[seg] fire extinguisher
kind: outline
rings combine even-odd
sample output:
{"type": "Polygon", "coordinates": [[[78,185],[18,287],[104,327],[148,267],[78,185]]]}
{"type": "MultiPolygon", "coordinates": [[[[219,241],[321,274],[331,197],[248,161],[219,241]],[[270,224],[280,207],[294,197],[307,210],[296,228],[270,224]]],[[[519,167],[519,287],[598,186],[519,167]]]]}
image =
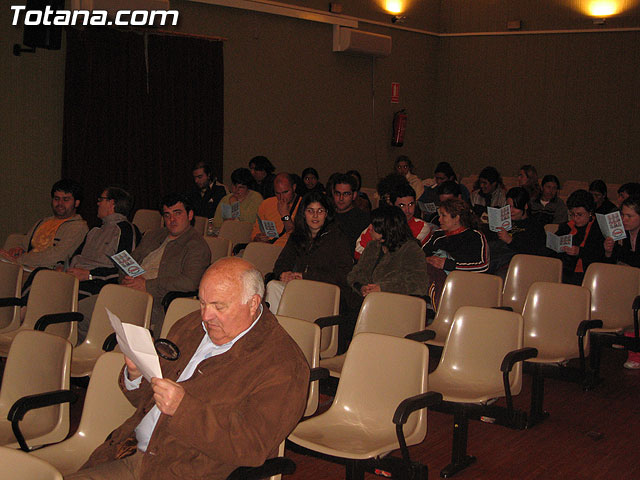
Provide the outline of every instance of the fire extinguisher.
{"type": "Polygon", "coordinates": [[[395,113],[393,121],[393,132],[391,144],[393,146],[398,146],[398,147],[403,145],[404,137],[407,121],[407,116],[406,111],[407,110],[403,109],[395,113]]]}

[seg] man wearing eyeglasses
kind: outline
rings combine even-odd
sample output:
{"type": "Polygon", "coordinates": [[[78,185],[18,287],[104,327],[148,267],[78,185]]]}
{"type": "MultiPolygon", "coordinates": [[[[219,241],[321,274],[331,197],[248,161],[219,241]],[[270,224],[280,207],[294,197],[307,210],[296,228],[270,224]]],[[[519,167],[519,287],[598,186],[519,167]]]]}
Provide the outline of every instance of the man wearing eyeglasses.
{"type": "MultiPolygon", "coordinates": [[[[391,203],[400,208],[404,213],[413,235],[422,246],[427,242],[431,235],[433,225],[422,220],[414,216],[416,207],[416,194],[414,189],[408,184],[401,184],[391,193],[390,198],[391,203]]],[[[367,244],[372,240],[371,232],[373,227],[369,226],[361,234],[356,244],[354,258],[358,260],[367,244]]]]}
{"type": "Polygon", "coordinates": [[[369,213],[359,209],[354,206],[354,194],[357,190],[357,186],[355,178],[349,175],[341,174],[336,177],[332,193],[334,203],[336,211],[336,220],[342,231],[350,240],[352,247],[355,247],[355,244],[362,231],[370,224],[369,213]]]}

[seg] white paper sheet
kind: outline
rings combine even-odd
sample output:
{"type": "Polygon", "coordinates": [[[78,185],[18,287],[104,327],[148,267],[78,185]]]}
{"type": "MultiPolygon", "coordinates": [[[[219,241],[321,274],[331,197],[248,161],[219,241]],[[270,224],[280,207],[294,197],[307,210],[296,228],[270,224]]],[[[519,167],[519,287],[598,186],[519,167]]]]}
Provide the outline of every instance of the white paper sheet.
{"type": "Polygon", "coordinates": [[[120,319],[108,309],[106,309],[109,320],[116,333],[118,344],[124,355],[131,359],[140,370],[147,381],[150,381],[152,377],[163,378],[158,356],[149,330],[143,327],[126,323],[122,323],[120,319]]]}

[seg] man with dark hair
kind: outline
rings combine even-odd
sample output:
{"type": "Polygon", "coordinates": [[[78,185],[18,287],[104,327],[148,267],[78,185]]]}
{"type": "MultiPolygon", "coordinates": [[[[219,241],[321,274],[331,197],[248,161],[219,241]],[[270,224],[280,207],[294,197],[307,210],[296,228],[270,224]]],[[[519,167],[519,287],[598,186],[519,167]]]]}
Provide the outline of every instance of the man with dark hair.
{"type": "Polygon", "coordinates": [[[621,206],[623,201],[630,197],[640,196],[640,183],[634,182],[629,182],[631,183],[626,183],[620,186],[617,191],[618,195],[618,205],[621,206]]]}
{"type": "Polygon", "coordinates": [[[62,179],[54,184],[51,190],[51,203],[53,215],[40,220],[29,231],[24,245],[8,250],[0,250],[0,255],[5,259],[22,265],[30,270],[40,267],[53,268],[59,263],[66,263],[82,242],[88,230],[87,224],[76,211],[82,199],[82,188],[80,184],[70,179],[62,179]]]}
{"type": "MultiPolygon", "coordinates": [[[[425,221],[414,216],[416,207],[416,194],[414,189],[408,184],[401,184],[390,194],[390,200],[394,206],[399,207],[404,213],[413,236],[422,246],[427,242],[431,234],[432,226],[425,221]]],[[[368,226],[361,234],[356,243],[354,258],[358,261],[366,246],[372,239],[372,226],[368,226]]]]}
{"type": "Polygon", "coordinates": [[[194,180],[194,186],[188,193],[189,198],[193,206],[195,215],[213,219],[216,208],[221,199],[227,194],[225,187],[217,182],[217,178],[213,174],[211,167],[206,162],[198,162],[193,167],[192,172],[194,180]]]}
{"type": "Polygon", "coordinates": [[[160,335],[164,314],[162,304],[163,296],[172,291],[188,292],[196,290],[203,274],[210,262],[210,250],[202,235],[195,230],[191,225],[194,214],[191,204],[186,196],[179,194],[169,194],[162,199],[160,211],[164,220],[164,227],[147,233],[131,255],[143,268],[146,272],[139,277],[121,276],[121,284],[132,288],[150,293],[154,298],[151,324],[151,328],[156,336],[160,335]]]}
{"type": "Polygon", "coordinates": [[[349,239],[351,243],[352,248],[354,248],[357,240],[364,229],[366,229],[370,222],[369,214],[355,207],[353,203],[354,199],[354,195],[357,191],[357,186],[355,178],[350,175],[340,174],[335,177],[332,189],[332,195],[336,212],[336,220],[340,228],[349,239]]]}

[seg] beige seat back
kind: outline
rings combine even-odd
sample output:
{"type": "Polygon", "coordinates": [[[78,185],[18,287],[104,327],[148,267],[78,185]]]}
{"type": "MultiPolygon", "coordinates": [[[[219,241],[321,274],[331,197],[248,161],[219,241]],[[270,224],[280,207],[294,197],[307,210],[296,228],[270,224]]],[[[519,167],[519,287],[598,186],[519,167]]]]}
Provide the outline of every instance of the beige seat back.
{"type": "Polygon", "coordinates": [[[501,306],[502,298],[502,279],[497,276],[487,274],[457,271],[453,271],[447,276],[436,316],[429,329],[436,331],[436,336],[429,344],[443,346],[446,339],[456,312],[460,306],[494,307],[501,306]]]}
{"type": "Polygon", "coordinates": [[[205,236],[204,238],[211,252],[211,263],[213,263],[219,259],[225,257],[230,256],[232,251],[232,244],[230,240],[222,237],[217,237],[205,236]]]}
{"type": "Polygon", "coordinates": [[[590,307],[590,291],[583,287],[573,285],[543,282],[535,282],[531,287],[525,302],[522,314],[524,321],[524,346],[538,349],[538,357],[528,360],[532,362],[549,363],[560,363],[579,356],[578,341],[576,333],[580,322],[589,319],[590,307]]]}
{"type": "Polygon", "coordinates": [[[262,274],[264,276],[273,271],[274,265],[282,250],[282,246],[260,242],[251,242],[246,247],[243,255],[243,259],[248,261],[254,265],[262,274]]]}
{"type": "Polygon", "coordinates": [[[8,250],[12,248],[18,247],[26,249],[27,239],[27,235],[23,234],[13,233],[9,234],[3,246],[3,249],[8,250]]]}
{"type": "MultiPolygon", "coordinates": [[[[367,433],[374,437],[379,430],[394,430],[392,421],[395,410],[403,399],[425,392],[428,387],[428,348],[423,344],[406,339],[371,333],[362,333],[353,338],[348,350],[335,398],[330,410],[340,414],[343,423],[361,425],[364,432],[361,439],[352,440],[366,442],[367,433]]],[[[426,408],[412,414],[404,428],[407,444],[412,444],[417,438],[420,443],[426,434],[426,408]]]]}
{"type": "MultiPolygon", "coordinates": [[[[277,318],[280,324],[294,340],[303,353],[311,369],[319,366],[320,358],[320,342],[321,330],[318,325],[302,320],[296,318],[278,315],[277,318]]],[[[310,382],[307,405],[304,415],[309,416],[316,412],[318,407],[319,393],[319,381],[310,382]]]]}
{"type": "Polygon", "coordinates": [[[253,227],[253,223],[251,222],[233,220],[233,221],[228,220],[228,221],[223,222],[219,232],[219,236],[231,240],[233,247],[237,244],[249,243],[251,240],[251,234],[253,227]]]}
{"type": "MultiPolygon", "coordinates": [[[[45,314],[71,312],[77,312],[79,282],[77,278],[70,274],[49,270],[41,270],[35,275],[28,298],[25,319],[20,329],[33,329],[38,319],[45,314]]],[[[75,346],[77,338],[77,322],[50,325],[45,331],[66,338],[75,346]]]]}
{"type": "MultiPolygon", "coordinates": [[[[448,401],[470,403],[477,403],[504,396],[503,376],[500,368],[504,357],[508,352],[521,348],[523,344],[523,320],[521,314],[490,308],[465,306],[459,308],[454,317],[453,325],[447,338],[439,365],[431,375],[430,388],[443,394],[443,399],[448,401]]],[[[513,368],[510,377],[511,394],[516,395],[521,391],[522,362],[518,362],[513,368]]]]}
{"type": "MultiPolygon", "coordinates": [[[[640,269],[628,266],[599,263],[591,263],[587,269],[582,285],[591,291],[591,319],[603,320],[603,330],[618,330],[633,324],[632,304],[634,299],[640,291],[640,269]]],[[[591,331],[603,331],[598,328],[591,331]]]]}
{"type": "Polygon", "coordinates": [[[203,235],[205,235],[208,222],[208,218],[202,216],[198,216],[194,215],[194,229],[199,233],[203,235]]]}
{"type": "Polygon", "coordinates": [[[57,471],[52,465],[25,452],[5,447],[0,447],[0,463],[3,467],[4,472],[2,478],[13,480],[64,480],[61,472],[57,471]]]}
{"type": "Polygon", "coordinates": [[[517,254],[511,259],[504,284],[502,298],[502,305],[510,307],[516,312],[521,313],[530,286],[536,281],[561,283],[562,279],[562,263],[561,259],[533,255],[517,254]]]}
{"type": "MultiPolygon", "coordinates": [[[[70,365],[72,346],[66,339],[44,332],[29,330],[21,330],[15,336],[10,348],[5,367],[0,390],[0,445],[17,444],[7,417],[9,409],[18,399],[26,396],[69,388],[70,382],[70,365]]],[[[51,442],[58,442],[65,438],[69,430],[69,403],[31,410],[25,416],[19,426],[27,442],[31,447],[51,442]]]]}
{"type": "MultiPolygon", "coordinates": [[[[21,298],[21,293],[23,271],[20,265],[3,262],[0,262],[0,298],[21,298]]],[[[20,321],[20,306],[0,307],[0,332],[4,331],[13,330],[19,327],[20,321]]]]}
{"type": "Polygon", "coordinates": [[[81,419],[77,430],[71,437],[60,443],[48,446],[33,452],[30,454],[45,460],[53,465],[65,475],[76,472],[87,460],[90,455],[105,439],[110,433],[134,413],[135,409],[123,394],[118,385],[119,374],[124,364],[124,354],[113,352],[108,352],[101,355],[96,363],[86,392],[81,419]]]}
{"type": "Polygon", "coordinates": [[[143,209],[138,209],[134,215],[132,223],[135,224],[143,235],[147,232],[160,228],[162,224],[162,218],[160,214],[157,210],[143,209]]]}
{"type": "Polygon", "coordinates": [[[366,296],[360,310],[355,328],[354,335],[364,332],[376,333],[400,337],[424,329],[426,320],[426,303],[422,298],[386,292],[372,292],[366,296]]]}
{"type": "MultiPolygon", "coordinates": [[[[296,280],[289,281],[284,290],[278,309],[277,314],[296,318],[311,322],[321,317],[336,315],[339,313],[340,291],[336,285],[308,280],[296,280]]],[[[323,328],[321,339],[321,358],[334,356],[337,352],[338,336],[338,327],[323,328]]]]}
{"type": "Polygon", "coordinates": [[[149,328],[153,299],[150,294],[124,286],[109,283],[102,288],[96,301],[86,338],[79,346],[74,349],[72,365],[72,376],[77,377],[90,375],[95,363],[103,352],[102,347],[106,338],[113,332],[107,313],[107,309],[117,316],[124,323],[128,323],[149,328]]]}
{"type": "Polygon", "coordinates": [[[172,326],[179,320],[191,313],[200,310],[200,303],[198,299],[190,298],[177,298],[172,301],[167,310],[161,331],[160,338],[166,338],[172,326]]]}

